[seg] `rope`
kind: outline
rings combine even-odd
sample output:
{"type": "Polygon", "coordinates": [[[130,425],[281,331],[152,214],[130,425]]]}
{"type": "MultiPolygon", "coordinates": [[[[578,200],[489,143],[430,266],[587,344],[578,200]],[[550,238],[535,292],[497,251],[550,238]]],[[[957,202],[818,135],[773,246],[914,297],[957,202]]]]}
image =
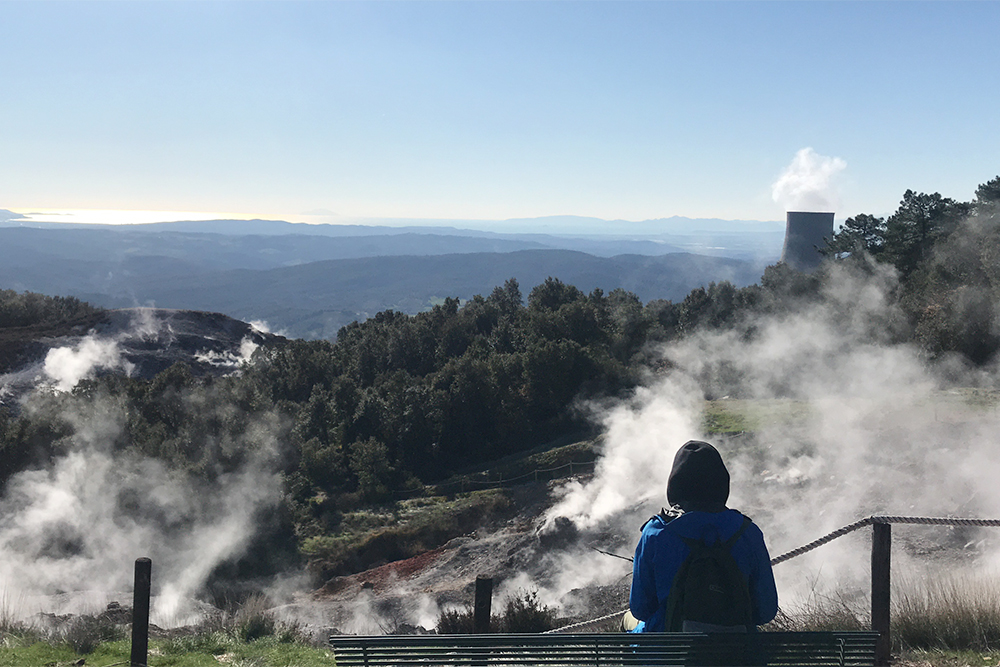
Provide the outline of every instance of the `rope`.
{"type": "MultiPolygon", "coordinates": [[[[870,516],[842,527],[818,539],[771,559],[771,566],[775,565],[811,551],[840,537],[872,524],[901,524],[1000,527],[1000,519],[953,518],[949,517],[909,517],[888,515],[890,516],[870,516]]],[[[605,616],[569,625],[549,631],[547,633],[562,633],[601,622],[624,615],[626,609],[605,616]]],[[[609,555],[613,555],[620,558],[624,557],[601,551],[609,555]]]]}
{"type": "Polygon", "coordinates": [[[813,550],[835,539],[866,526],[872,523],[872,517],[869,517],[843,527],[807,544],[792,550],[775,558],[772,558],[770,562],[772,566],[813,550]]]}
{"type": "Polygon", "coordinates": [[[994,527],[1000,526],[1000,520],[994,519],[959,518],[941,517],[914,517],[892,516],[871,516],[843,527],[803,546],[771,559],[772,566],[813,550],[837,538],[871,524],[906,524],[929,525],[970,526],[994,527]]]}
{"type": "Polygon", "coordinates": [[[469,475],[459,479],[441,483],[424,485],[418,488],[408,489],[402,489],[391,491],[394,497],[408,498],[414,495],[428,493],[444,493],[446,489],[456,488],[465,493],[465,490],[509,487],[523,480],[531,478],[538,482],[539,474],[550,475],[550,479],[557,479],[555,474],[568,469],[571,476],[575,474],[574,468],[584,468],[589,467],[593,469],[596,465],[596,461],[576,462],[572,461],[565,464],[551,468],[536,468],[530,472],[513,477],[490,480],[488,471],[477,475],[485,475],[487,479],[472,479],[469,475]]]}
{"type": "Polygon", "coordinates": [[[1000,525],[1000,519],[951,518],[949,517],[913,517],[891,516],[873,516],[869,518],[872,523],[938,525],[995,527],[1000,525]]]}
{"type": "Polygon", "coordinates": [[[617,617],[621,617],[627,610],[624,610],[612,613],[601,617],[580,622],[572,624],[555,629],[546,631],[541,634],[546,634],[563,633],[600,623],[617,617]]]}
{"type": "Polygon", "coordinates": [[[605,555],[628,561],[629,563],[634,562],[634,558],[624,556],[603,550],[595,547],[591,547],[593,550],[605,555]]]}

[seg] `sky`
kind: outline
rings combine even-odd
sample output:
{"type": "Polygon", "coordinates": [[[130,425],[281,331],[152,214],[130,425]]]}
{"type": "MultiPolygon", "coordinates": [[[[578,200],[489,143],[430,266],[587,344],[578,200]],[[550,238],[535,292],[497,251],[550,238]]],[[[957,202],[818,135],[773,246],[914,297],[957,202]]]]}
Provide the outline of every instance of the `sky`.
{"type": "Polygon", "coordinates": [[[117,222],[218,217],[258,217],[314,222],[351,222],[361,218],[502,219],[557,215],[637,220],[672,217],[783,220],[786,202],[774,200],[773,186],[803,154],[826,166],[828,198],[840,218],[859,213],[891,214],[907,188],[969,201],[978,185],[1000,174],[1000,84],[1000,2],[572,2],[349,2],[241,1],[64,2],[0,0],[3,47],[0,57],[0,207],[21,213],[62,212],[44,219],[94,219],[117,222]]]}

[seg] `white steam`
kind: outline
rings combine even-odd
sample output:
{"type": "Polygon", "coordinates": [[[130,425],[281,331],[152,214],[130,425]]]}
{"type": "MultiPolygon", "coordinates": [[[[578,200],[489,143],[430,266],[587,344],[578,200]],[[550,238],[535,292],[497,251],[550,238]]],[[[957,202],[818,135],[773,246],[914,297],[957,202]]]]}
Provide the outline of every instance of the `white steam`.
{"type": "Polygon", "coordinates": [[[248,323],[255,332],[266,334],[273,334],[279,336],[289,338],[291,336],[285,328],[273,329],[267,321],[263,320],[250,320],[248,323]]]}
{"type": "Polygon", "coordinates": [[[839,194],[837,186],[837,178],[847,165],[843,158],[818,155],[810,146],[798,151],[790,165],[785,169],[772,186],[772,199],[782,205],[786,211],[816,211],[823,212],[836,211],[839,206],[839,194]]]}
{"type": "Polygon", "coordinates": [[[228,351],[223,351],[205,350],[194,355],[196,360],[213,366],[232,368],[238,367],[243,364],[249,362],[254,352],[260,346],[247,336],[241,342],[238,352],[228,351]]]}
{"type": "MultiPolygon", "coordinates": [[[[246,451],[245,460],[230,472],[214,474],[211,482],[114,444],[121,442],[127,415],[119,399],[67,397],[42,391],[26,397],[19,406],[25,415],[67,424],[69,433],[55,443],[56,456],[43,468],[24,470],[8,479],[0,504],[0,589],[18,608],[8,611],[24,617],[39,612],[92,613],[112,599],[129,604],[135,558],[145,556],[153,559],[153,622],[166,627],[196,621],[205,607],[194,600],[219,565],[241,556],[259,530],[262,517],[281,502],[283,485],[278,470],[280,419],[276,414],[237,415],[235,407],[205,394],[190,392],[174,397],[188,412],[209,418],[214,410],[219,421],[246,420],[238,442],[220,442],[221,451],[246,451]]],[[[124,350],[132,340],[173,339],[171,328],[148,309],[135,310],[128,330],[108,337],[92,333],[75,345],[49,350],[44,363],[44,376],[58,392],[66,392],[101,370],[133,370],[124,350]]],[[[235,366],[248,360],[257,346],[247,337],[236,353],[206,352],[194,357],[212,365],[235,366]]],[[[198,464],[212,471],[217,465],[210,453],[198,464]]],[[[186,443],[168,441],[169,446],[184,447],[186,443]]]]}
{"type": "Polygon", "coordinates": [[[128,375],[134,366],[122,357],[117,341],[108,339],[100,339],[92,336],[84,339],[74,347],[55,348],[48,351],[44,364],[44,373],[54,383],[54,387],[60,391],[69,391],[82,380],[91,376],[98,370],[124,369],[128,375]]]}
{"type": "MultiPolygon", "coordinates": [[[[753,337],[730,331],[705,332],[669,345],[662,351],[670,372],[604,414],[607,441],[595,475],[589,482],[568,484],[547,518],[566,517],[591,534],[614,533],[620,553],[632,553],[641,524],[665,503],[664,488],[675,451],[688,439],[707,439],[718,445],[733,477],[729,505],[745,512],[761,526],[773,557],[871,514],[1000,518],[1000,462],[995,454],[1000,417],[995,406],[977,408],[964,399],[977,386],[1000,387],[996,373],[962,371],[960,364],[930,364],[915,347],[891,342],[900,316],[885,297],[896,281],[890,270],[877,268],[866,278],[837,266],[823,305],[759,320],[753,337]],[[705,397],[761,418],[755,441],[747,437],[706,438],[701,425],[705,397]]],[[[848,536],[774,568],[783,607],[821,589],[864,593],[868,585],[870,530],[848,536]]],[[[1000,541],[993,532],[920,526],[897,527],[893,572],[913,572],[936,559],[983,564],[997,561],[1000,541]]],[[[629,564],[589,556],[584,563],[575,551],[560,568],[572,568],[578,577],[546,586],[546,599],[556,601],[572,587],[612,580],[610,569],[627,575],[629,564]]]]}
{"type": "Polygon", "coordinates": [[[133,560],[141,555],[152,558],[154,570],[154,623],[173,625],[191,620],[189,603],[218,564],[240,554],[256,531],[260,511],[279,503],[282,486],[274,465],[276,425],[266,417],[252,423],[247,437],[255,440],[252,458],[238,471],[220,476],[212,485],[169,469],[157,460],[110,451],[109,443],[118,436],[124,416],[114,404],[97,401],[79,414],[68,415],[75,431],[64,444],[67,452],[46,469],[23,471],[10,479],[0,505],[0,583],[7,596],[29,601],[31,608],[18,610],[29,614],[52,606],[46,596],[69,591],[100,591],[107,595],[131,589],[133,560]]]}

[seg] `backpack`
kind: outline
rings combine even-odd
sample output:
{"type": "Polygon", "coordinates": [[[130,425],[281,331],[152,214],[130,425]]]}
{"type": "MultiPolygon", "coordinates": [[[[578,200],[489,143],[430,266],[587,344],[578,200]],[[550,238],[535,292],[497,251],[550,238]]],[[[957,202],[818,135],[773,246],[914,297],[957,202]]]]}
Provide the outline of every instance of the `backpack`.
{"type": "Polygon", "coordinates": [[[673,581],[666,605],[664,632],[679,632],[684,630],[684,621],[691,621],[718,626],[744,626],[749,629],[753,625],[752,606],[747,578],[740,570],[731,552],[732,547],[751,523],[750,518],[744,517],[743,523],[734,535],[726,541],[708,545],[697,539],[678,537],[688,545],[690,553],[681,565],[673,581]]]}

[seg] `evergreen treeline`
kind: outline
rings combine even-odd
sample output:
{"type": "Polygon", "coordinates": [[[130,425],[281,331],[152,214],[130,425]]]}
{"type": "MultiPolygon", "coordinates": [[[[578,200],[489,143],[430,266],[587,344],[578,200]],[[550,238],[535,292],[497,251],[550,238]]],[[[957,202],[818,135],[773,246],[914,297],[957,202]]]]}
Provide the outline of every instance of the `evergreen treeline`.
{"type": "Polygon", "coordinates": [[[908,316],[912,339],[933,355],[957,351],[974,364],[984,364],[994,357],[1000,346],[1000,192],[1000,176],[978,187],[973,202],[963,203],[935,194],[917,193],[907,190],[896,212],[886,219],[865,214],[849,218],[830,243],[826,253],[838,259],[857,262],[869,259],[895,267],[900,277],[899,302],[908,316]]]}
{"type": "Polygon", "coordinates": [[[101,311],[73,297],[52,297],[30,292],[19,293],[13,290],[0,290],[0,328],[18,327],[59,324],[85,316],[93,315],[101,311]]]}

